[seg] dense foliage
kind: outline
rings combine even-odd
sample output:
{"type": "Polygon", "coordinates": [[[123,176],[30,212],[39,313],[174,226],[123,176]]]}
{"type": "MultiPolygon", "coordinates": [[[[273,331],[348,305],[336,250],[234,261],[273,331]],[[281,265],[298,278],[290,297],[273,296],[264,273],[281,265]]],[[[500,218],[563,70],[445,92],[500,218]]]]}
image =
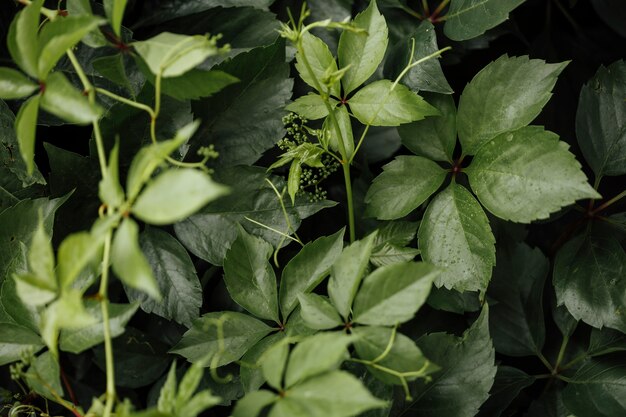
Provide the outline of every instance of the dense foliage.
{"type": "Polygon", "coordinates": [[[0,83],[0,416],[194,417],[198,415],[244,417],[556,416],[626,416],[626,218],[623,183],[626,167],[626,31],[626,9],[620,0],[310,0],[307,4],[294,0],[10,0],[0,8],[0,28],[5,38],[0,83]]]}

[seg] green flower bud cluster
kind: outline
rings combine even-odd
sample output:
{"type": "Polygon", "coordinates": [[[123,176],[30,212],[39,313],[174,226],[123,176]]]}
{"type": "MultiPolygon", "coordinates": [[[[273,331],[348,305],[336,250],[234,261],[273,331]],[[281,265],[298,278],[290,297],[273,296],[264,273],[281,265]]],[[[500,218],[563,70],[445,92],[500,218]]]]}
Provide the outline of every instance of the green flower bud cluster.
{"type": "Polygon", "coordinates": [[[310,202],[317,202],[327,199],[327,191],[321,188],[320,184],[336,171],[339,167],[339,163],[329,155],[324,155],[322,158],[323,167],[321,168],[303,167],[303,168],[300,180],[300,188],[298,193],[307,197],[310,202]]]}

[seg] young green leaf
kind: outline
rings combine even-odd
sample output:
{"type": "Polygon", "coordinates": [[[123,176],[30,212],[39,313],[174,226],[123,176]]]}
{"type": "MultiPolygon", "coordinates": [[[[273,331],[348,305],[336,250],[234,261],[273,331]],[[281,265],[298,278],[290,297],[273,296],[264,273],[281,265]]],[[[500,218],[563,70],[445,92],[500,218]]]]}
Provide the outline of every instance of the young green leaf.
{"type": "Polygon", "coordinates": [[[232,417],[257,417],[264,408],[276,401],[279,397],[275,394],[266,390],[260,390],[249,393],[237,402],[233,411],[232,417]]]}
{"type": "Polygon", "coordinates": [[[104,0],[104,9],[108,19],[113,29],[115,34],[119,37],[121,36],[121,29],[123,17],[127,2],[127,0],[104,0]]]}
{"type": "Polygon", "coordinates": [[[0,350],[0,366],[17,361],[21,358],[23,354],[32,349],[34,353],[42,349],[44,345],[38,334],[25,327],[16,324],[0,322],[0,343],[2,347],[0,350]]]}
{"type": "Polygon", "coordinates": [[[262,239],[249,234],[240,226],[238,230],[238,236],[227,252],[224,261],[224,280],[230,295],[234,301],[257,317],[279,322],[278,302],[276,277],[273,269],[268,260],[274,251],[273,246],[262,239]]]}
{"type": "Polygon", "coordinates": [[[580,236],[569,241],[560,249],[555,258],[553,280],[559,305],[564,304],[575,319],[581,320],[594,327],[601,328],[605,326],[618,329],[626,333],[626,316],[615,313],[626,310],[626,274],[626,253],[618,241],[610,237],[580,236]]]}
{"type": "Polygon", "coordinates": [[[38,74],[37,62],[39,54],[37,35],[40,21],[40,10],[45,0],[34,0],[30,5],[26,7],[18,13],[11,23],[7,39],[7,43],[10,54],[19,67],[25,72],[32,77],[37,78],[38,74]]]}
{"type": "Polygon", "coordinates": [[[266,350],[257,361],[257,364],[260,364],[264,378],[268,384],[277,390],[281,390],[283,387],[283,378],[287,362],[287,358],[289,354],[289,344],[286,339],[283,339],[266,350]]]}
{"type": "Polygon", "coordinates": [[[58,262],[57,273],[60,285],[63,289],[68,288],[72,285],[84,268],[93,263],[101,260],[100,255],[104,241],[101,236],[93,235],[87,232],[79,232],[70,235],[63,240],[60,245],[58,251],[58,262]]]}
{"type": "Polygon", "coordinates": [[[566,143],[559,141],[558,136],[537,126],[528,126],[512,132],[504,133],[487,142],[477,153],[470,167],[466,170],[471,187],[482,204],[493,214],[506,220],[528,223],[534,220],[547,218],[550,214],[580,199],[589,198],[600,198],[599,194],[589,185],[580,165],[569,151],[566,143]]]}
{"type": "Polygon", "coordinates": [[[585,158],[594,171],[597,178],[607,175],[621,175],[626,173],[626,137],[624,133],[626,129],[626,111],[623,100],[626,95],[626,62],[622,60],[614,63],[607,67],[601,67],[590,81],[581,89],[576,118],[576,133],[579,144],[585,158]]]}
{"type": "Polygon", "coordinates": [[[34,170],[34,158],[35,138],[40,99],[39,95],[32,97],[22,105],[16,117],[15,126],[17,138],[19,145],[19,151],[26,165],[28,175],[32,174],[34,170]]]}
{"type": "Polygon", "coordinates": [[[375,0],[370,3],[366,10],[356,16],[353,22],[353,26],[364,31],[354,31],[346,30],[342,32],[338,46],[338,55],[339,65],[341,69],[347,68],[341,82],[345,94],[347,95],[362,84],[374,73],[384,57],[388,41],[388,29],[384,17],[380,14],[375,0]]]}
{"type": "Polygon", "coordinates": [[[174,412],[177,389],[177,384],[176,361],[174,361],[171,366],[166,379],[160,391],[158,400],[157,405],[158,410],[164,413],[170,413],[174,412]]]}
{"type": "Polygon", "coordinates": [[[116,141],[116,143],[111,151],[105,173],[99,183],[98,191],[98,195],[101,201],[111,208],[118,208],[125,202],[125,194],[119,179],[119,142],[116,141]]]}
{"type": "Polygon", "coordinates": [[[262,366],[259,365],[259,360],[266,351],[285,338],[285,332],[277,332],[262,339],[251,347],[248,350],[242,357],[239,376],[244,392],[249,393],[256,391],[266,382],[266,378],[263,372],[262,366]]]}
{"type": "MultiPolygon", "coordinates": [[[[67,0],[65,8],[66,8],[68,15],[75,16],[82,15],[86,15],[90,16],[94,15],[91,6],[90,0],[67,0]]],[[[94,29],[82,38],[82,42],[86,45],[92,48],[107,46],[108,42],[102,33],[99,29],[94,29]]]]}
{"type": "Polygon", "coordinates": [[[234,312],[215,312],[206,314],[194,321],[192,327],[185,333],[180,341],[172,349],[170,353],[178,354],[193,362],[203,361],[207,367],[212,360],[216,361],[216,365],[220,366],[228,364],[239,359],[253,346],[273,330],[259,320],[245,314],[234,312]],[[222,323],[223,339],[218,332],[218,323],[222,323]]]}
{"type": "Polygon", "coordinates": [[[98,104],[92,103],[81,92],[77,90],[61,72],[53,72],[47,79],[45,83],[45,90],[41,96],[41,107],[48,112],[57,116],[66,121],[78,124],[88,124],[98,120],[104,110],[98,104]]]}
{"type": "Polygon", "coordinates": [[[366,215],[385,220],[397,219],[405,216],[425,202],[442,184],[446,177],[447,172],[434,162],[428,159],[417,156],[399,156],[383,167],[383,172],[374,180],[367,193],[365,199],[367,204],[366,215]]]}
{"type": "Polygon", "coordinates": [[[138,240],[138,225],[131,218],[125,218],[114,235],[111,251],[112,268],[115,273],[125,284],[144,292],[154,299],[160,300],[161,296],[160,291],[152,272],[150,265],[141,250],[138,240]]]}
{"type": "Polygon", "coordinates": [[[444,28],[444,32],[446,36],[453,40],[460,41],[471,39],[480,35],[508,19],[509,13],[514,9],[524,2],[524,0],[452,0],[449,10],[445,16],[446,20],[444,28]]]}
{"type": "Polygon", "coordinates": [[[140,219],[151,224],[161,225],[174,223],[188,217],[209,202],[229,192],[227,188],[215,182],[204,172],[190,168],[182,168],[178,169],[169,169],[157,176],[153,181],[149,182],[145,189],[140,193],[132,208],[132,213],[140,219]]]}
{"type": "Polygon", "coordinates": [[[438,366],[430,362],[422,353],[413,340],[406,336],[390,328],[385,327],[363,326],[352,329],[357,338],[354,343],[357,354],[361,359],[375,363],[378,367],[368,365],[368,370],[377,378],[386,383],[399,385],[403,383],[399,377],[379,368],[382,367],[405,375],[404,379],[412,381],[420,377],[424,377],[438,370],[438,366]]]}
{"type": "Polygon", "coordinates": [[[355,117],[363,124],[377,126],[395,126],[420,120],[428,116],[439,115],[438,110],[430,105],[421,97],[401,84],[394,85],[390,80],[380,80],[371,83],[358,91],[348,102],[355,117]]]}
{"type": "Polygon", "coordinates": [[[431,265],[424,263],[409,262],[409,263],[394,264],[379,268],[364,279],[363,284],[354,301],[354,322],[362,324],[375,325],[392,325],[410,320],[427,299],[434,280],[439,274],[439,269],[431,265]]]}
{"type": "Polygon", "coordinates": [[[328,283],[328,293],[332,303],[345,320],[348,318],[352,309],[352,304],[355,296],[368,267],[373,245],[377,232],[375,232],[361,240],[353,243],[344,249],[332,266],[331,277],[328,283]]]}
{"type": "Polygon", "coordinates": [[[301,309],[300,313],[307,326],[313,329],[322,330],[332,329],[344,324],[339,314],[333,305],[325,297],[312,293],[310,294],[300,294],[298,298],[301,309]]]}
{"type": "Polygon", "coordinates": [[[50,400],[54,401],[57,396],[63,396],[64,392],[61,383],[61,379],[60,366],[57,359],[51,352],[45,352],[37,357],[31,365],[25,375],[25,379],[29,387],[38,394],[50,400]]]}
{"type": "MultiPolygon", "coordinates": [[[[346,155],[341,155],[347,159],[351,158],[354,153],[355,146],[350,115],[345,105],[334,109],[334,115],[341,133],[341,137],[345,150],[346,155]]],[[[330,117],[327,117],[324,122],[323,129],[329,136],[330,149],[340,152],[341,148],[338,141],[338,136],[334,125],[331,121],[330,117]]]]}
{"type": "MultiPolygon", "coordinates": [[[[298,98],[292,103],[286,106],[285,110],[291,111],[309,120],[315,120],[323,118],[328,115],[328,110],[321,96],[314,93],[310,93],[305,96],[302,96],[298,98]]],[[[332,107],[335,107],[339,103],[335,100],[331,98],[332,107]]]]}
{"type": "Polygon", "coordinates": [[[453,97],[449,95],[431,94],[425,96],[428,102],[440,112],[440,115],[429,117],[423,120],[398,126],[397,130],[402,140],[402,144],[415,154],[437,161],[451,162],[457,138],[456,123],[456,108],[453,97]]]}
{"type": "Polygon", "coordinates": [[[296,256],[294,256],[284,268],[281,276],[279,296],[280,303],[280,307],[283,318],[287,318],[289,315],[298,304],[298,296],[310,292],[329,274],[331,267],[340,255],[343,245],[343,238],[345,230],[343,229],[330,236],[323,236],[312,242],[305,245],[296,256]]]}
{"type": "Polygon", "coordinates": [[[36,277],[38,281],[42,283],[44,288],[52,289],[53,290],[57,288],[58,284],[55,272],[55,259],[54,252],[52,247],[51,238],[46,231],[41,217],[39,223],[30,243],[28,254],[28,262],[29,272],[36,277]]]}
{"type": "Polygon", "coordinates": [[[33,82],[20,72],[10,68],[0,67],[0,99],[20,99],[29,96],[39,88],[37,84],[33,82]]]}
{"type": "Polygon", "coordinates": [[[458,131],[464,154],[473,155],[488,141],[501,133],[514,130],[527,125],[537,117],[551,96],[551,92],[559,75],[568,63],[548,64],[541,60],[530,59],[526,56],[510,57],[504,55],[482,69],[465,88],[461,96],[458,107],[457,122],[458,131]]]}
{"type": "Polygon", "coordinates": [[[492,233],[487,217],[476,199],[462,186],[453,182],[448,188],[437,195],[429,205],[422,220],[418,233],[419,247],[424,260],[440,267],[442,271],[434,283],[439,287],[444,286],[449,289],[453,288],[459,291],[485,290],[491,277],[492,268],[495,263],[495,239],[492,233]]]}
{"type": "MultiPolygon", "coordinates": [[[[502,416],[507,408],[518,396],[523,389],[532,385],[537,379],[517,368],[501,365],[499,365],[495,376],[494,383],[490,392],[490,396],[485,403],[481,406],[479,416],[502,416]]],[[[526,415],[545,415],[543,414],[538,414],[530,413],[526,415]]]]}
{"type": "Polygon", "coordinates": [[[340,86],[339,82],[332,83],[329,87],[325,85],[325,78],[328,74],[338,71],[337,64],[327,45],[324,41],[308,32],[303,34],[301,39],[303,52],[312,73],[312,75],[303,60],[302,52],[298,51],[296,55],[296,62],[295,66],[302,80],[310,86],[317,89],[319,85],[323,91],[317,91],[321,94],[326,94],[328,89],[331,95],[337,98],[340,98],[340,86]]]}

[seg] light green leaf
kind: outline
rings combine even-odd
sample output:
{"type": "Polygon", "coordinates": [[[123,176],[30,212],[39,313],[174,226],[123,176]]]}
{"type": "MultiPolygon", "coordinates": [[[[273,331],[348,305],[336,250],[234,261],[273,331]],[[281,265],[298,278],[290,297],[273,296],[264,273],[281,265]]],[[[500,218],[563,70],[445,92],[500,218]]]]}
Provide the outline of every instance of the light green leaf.
{"type": "Polygon", "coordinates": [[[580,199],[602,197],[588,184],[587,179],[574,155],[568,151],[568,145],[564,142],[559,141],[558,136],[537,126],[528,126],[513,132],[504,133],[489,141],[478,151],[471,165],[466,171],[469,178],[471,187],[484,207],[495,215],[506,220],[528,223],[534,220],[547,218],[550,214],[580,199]]]}
{"type": "Polygon", "coordinates": [[[278,395],[266,390],[260,390],[249,393],[237,402],[233,411],[232,417],[257,417],[263,409],[274,402],[278,399],[278,395]]]}
{"type": "Polygon", "coordinates": [[[192,398],[200,383],[204,374],[204,367],[199,363],[194,363],[189,367],[178,385],[178,390],[175,401],[175,409],[178,411],[182,410],[186,403],[192,398]]]}
{"type": "Polygon", "coordinates": [[[526,56],[510,57],[504,55],[482,69],[465,88],[459,101],[457,119],[457,127],[464,154],[473,155],[488,141],[501,133],[514,130],[527,125],[536,118],[549,100],[558,76],[568,63],[548,64],[541,60],[530,59],[526,56]]]}
{"type": "Polygon", "coordinates": [[[215,182],[204,172],[190,168],[182,168],[178,169],[169,169],[157,176],[153,181],[149,182],[145,189],[140,193],[132,208],[132,213],[140,219],[151,224],[161,225],[174,223],[188,217],[209,202],[229,192],[227,188],[215,182]]]}
{"type": "Polygon", "coordinates": [[[57,295],[57,290],[48,288],[50,284],[42,280],[32,273],[25,272],[25,273],[14,274],[13,278],[15,282],[15,291],[22,303],[27,306],[36,307],[42,306],[52,301],[57,295]]]}
{"type": "Polygon", "coordinates": [[[195,417],[202,412],[222,402],[221,398],[213,395],[208,389],[203,391],[199,392],[195,395],[179,409],[179,415],[184,416],[195,417]]]}
{"type": "Polygon", "coordinates": [[[161,299],[160,291],[149,264],[139,245],[138,238],[138,226],[131,218],[125,218],[117,230],[113,239],[111,251],[112,269],[122,282],[129,286],[142,291],[157,300],[161,299]]]}
{"type": "Polygon", "coordinates": [[[383,167],[383,172],[375,178],[366,195],[365,200],[367,207],[365,214],[379,219],[388,220],[404,217],[423,203],[440,187],[446,178],[447,172],[436,163],[428,159],[417,156],[399,156],[383,167]]]}
{"type": "Polygon", "coordinates": [[[287,188],[290,199],[292,204],[295,204],[295,199],[296,195],[299,190],[300,186],[300,181],[302,173],[302,162],[298,159],[294,159],[290,166],[288,177],[287,188]]]}
{"type": "MultiPolygon", "coordinates": [[[[92,301],[85,304],[87,313],[95,319],[93,323],[87,326],[64,330],[61,332],[60,343],[60,349],[63,351],[77,354],[101,343],[105,340],[101,306],[99,301],[92,301]]],[[[119,304],[109,303],[109,325],[111,337],[114,338],[124,333],[126,325],[140,306],[137,303],[131,304],[119,304]]]]}
{"type": "Polygon", "coordinates": [[[30,95],[40,87],[20,72],[10,68],[4,67],[0,67],[0,99],[18,99],[26,97],[30,95]]]}
{"type": "Polygon", "coordinates": [[[580,236],[566,243],[558,252],[554,264],[553,283],[555,287],[558,305],[564,304],[573,317],[597,328],[606,326],[626,333],[626,253],[618,241],[610,237],[580,236]]]}
{"type": "Polygon", "coordinates": [[[338,369],[342,362],[349,357],[347,349],[348,345],[351,344],[354,338],[341,332],[323,332],[308,337],[296,345],[291,354],[285,376],[285,388],[289,389],[295,385],[320,374],[338,369]]]}
{"type": "Polygon", "coordinates": [[[411,261],[421,252],[417,249],[409,247],[404,247],[387,243],[384,244],[384,245],[373,250],[370,261],[374,266],[380,267],[397,263],[402,263],[411,261]]]}
{"type": "Polygon", "coordinates": [[[356,293],[369,265],[369,260],[377,232],[374,232],[362,240],[354,242],[343,250],[332,266],[331,273],[331,277],[328,283],[328,294],[332,303],[343,318],[347,320],[352,309],[352,304],[356,293]]]}
{"type": "Polygon", "coordinates": [[[480,35],[508,19],[509,13],[514,9],[524,2],[524,0],[452,0],[449,10],[445,15],[446,21],[444,28],[444,32],[446,36],[453,40],[460,41],[471,39],[480,35]]]}
{"type": "Polygon", "coordinates": [[[45,84],[45,90],[41,96],[41,107],[48,112],[55,115],[68,122],[79,124],[88,124],[97,121],[102,114],[103,110],[99,105],[90,102],[87,97],[77,90],[61,72],[53,72],[48,78],[45,84]]]}
{"type": "Polygon", "coordinates": [[[485,290],[491,277],[492,268],[495,263],[495,240],[486,215],[477,201],[463,186],[453,183],[448,188],[437,195],[430,203],[423,217],[418,233],[418,245],[424,260],[440,267],[442,271],[435,281],[437,287],[453,288],[459,291],[485,290]]]}
{"type": "MultiPolygon", "coordinates": [[[[363,326],[353,328],[353,334],[357,336],[354,345],[357,353],[360,358],[367,361],[375,361],[376,365],[404,374],[405,380],[412,381],[420,377],[424,377],[438,370],[438,366],[430,362],[422,353],[413,340],[400,333],[396,333],[392,328],[363,326]],[[388,348],[391,343],[391,349],[388,348]]],[[[377,378],[386,383],[400,385],[402,382],[400,378],[373,366],[368,366],[368,370],[377,378]]]]}
{"type": "Polygon", "coordinates": [[[270,348],[285,338],[285,332],[276,332],[264,338],[249,348],[247,352],[242,356],[239,376],[240,378],[241,384],[245,393],[250,393],[259,389],[266,381],[261,365],[258,362],[262,355],[270,348]]]}
{"type": "Polygon", "coordinates": [[[20,154],[26,165],[28,175],[32,174],[34,170],[34,154],[36,127],[39,108],[40,96],[38,95],[32,97],[22,105],[16,117],[15,125],[17,138],[19,145],[20,154]]]}
{"type": "Polygon", "coordinates": [[[418,95],[401,84],[394,85],[393,81],[385,80],[380,80],[372,83],[359,90],[348,102],[350,108],[358,120],[365,125],[382,126],[395,126],[420,120],[428,116],[439,115],[438,110],[430,105],[418,95]]]}
{"type": "Polygon", "coordinates": [[[119,179],[119,142],[116,141],[116,143],[111,151],[105,173],[99,183],[98,195],[102,202],[111,208],[118,208],[125,202],[125,195],[119,179]]]}
{"type": "Polygon", "coordinates": [[[290,417],[304,415],[314,417],[323,417],[327,416],[340,417],[350,417],[358,415],[363,412],[372,409],[386,407],[387,403],[374,397],[363,385],[361,381],[346,371],[332,371],[310,379],[290,389],[287,396],[278,400],[270,413],[270,417],[290,417]]]}
{"type": "Polygon", "coordinates": [[[307,326],[313,329],[322,330],[332,329],[344,324],[339,314],[332,304],[325,297],[312,293],[310,294],[300,294],[298,297],[301,309],[300,313],[307,326]]]}
{"type": "MultiPolygon", "coordinates": [[[[94,14],[91,7],[90,0],[66,0],[66,9],[69,15],[73,16],[82,15],[86,15],[90,16],[94,14]]],[[[82,42],[92,48],[96,48],[108,45],[108,42],[100,30],[94,29],[82,38],[82,42]]]]}
{"type": "Polygon", "coordinates": [[[604,175],[621,175],[626,173],[626,110],[623,101],[626,96],[626,62],[622,60],[614,63],[607,67],[601,67],[590,81],[581,89],[576,117],[576,133],[579,144],[585,158],[594,171],[598,178],[604,175]]]}
{"type": "Polygon", "coordinates": [[[41,349],[44,345],[40,337],[33,331],[19,325],[10,323],[0,323],[0,365],[4,365],[19,360],[25,352],[31,349],[35,353],[41,349]]]}
{"type": "Polygon", "coordinates": [[[50,72],[67,50],[72,48],[87,34],[99,26],[104,23],[104,19],[96,16],[79,15],[77,16],[69,16],[56,19],[45,24],[39,35],[38,43],[39,47],[37,69],[37,75],[39,79],[45,80],[50,72]]]}
{"type": "Polygon", "coordinates": [[[171,366],[164,384],[161,388],[158,399],[157,404],[157,409],[164,413],[172,413],[175,407],[175,402],[177,391],[177,382],[176,361],[174,361],[171,366]]]}
{"type": "Polygon", "coordinates": [[[169,352],[181,355],[192,362],[203,361],[208,366],[212,359],[217,361],[217,366],[225,365],[239,359],[254,345],[273,330],[259,320],[245,314],[234,312],[216,312],[206,314],[193,322],[192,328],[185,333],[180,341],[169,352]],[[222,322],[223,339],[218,338],[217,326],[222,322]],[[220,343],[224,343],[224,351],[220,351],[220,343]],[[213,359],[216,355],[218,359],[213,359]]]}
{"type": "MultiPolygon", "coordinates": [[[[341,137],[345,150],[346,155],[342,156],[347,159],[351,158],[354,152],[354,140],[352,128],[351,119],[346,106],[336,107],[334,111],[334,115],[341,133],[341,137]]],[[[335,151],[340,151],[340,147],[338,141],[338,136],[335,128],[329,116],[327,117],[324,122],[323,128],[325,132],[329,137],[330,148],[335,151]]]]}
{"type": "Polygon", "coordinates": [[[55,290],[58,285],[55,273],[55,259],[54,252],[52,247],[51,238],[46,231],[42,218],[40,218],[37,229],[31,240],[28,253],[28,260],[29,272],[33,274],[44,289],[55,290]]]}
{"type": "MultiPolygon", "coordinates": [[[[323,90],[318,92],[325,95],[327,87],[324,82],[324,78],[330,74],[338,70],[335,59],[324,41],[308,32],[305,32],[301,38],[302,46],[307,61],[313,74],[310,74],[304,63],[300,52],[296,52],[296,62],[295,66],[302,80],[310,86],[317,89],[317,86],[321,86],[323,90]]],[[[331,95],[340,99],[340,84],[336,82],[329,87],[331,95]]]]}
{"type": "Polygon", "coordinates": [[[37,35],[40,19],[40,10],[45,0],[34,0],[30,5],[26,7],[18,13],[11,23],[7,39],[7,43],[10,54],[20,68],[29,75],[35,78],[38,76],[37,62],[39,54],[37,35]]]}
{"type": "MultiPolygon", "coordinates": [[[[302,96],[298,98],[293,102],[286,106],[286,110],[294,112],[309,120],[315,120],[326,117],[328,114],[328,110],[322,98],[318,94],[310,93],[305,96],[302,96]]],[[[333,107],[336,106],[337,102],[331,99],[333,103],[333,107]]]]}
{"type": "Polygon", "coordinates": [[[402,144],[415,154],[437,161],[452,162],[453,153],[456,143],[457,138],[456,125],[456,107],[452,95],[430,94],[425,96],[428,102],[440,112],[440,115],[432,116],[420,121],[401,125],[397,129],[402,140],[402,144]]]}
{"type": "Polygon", "coordinates": [[[61,382],[60,366],[57,360],[51,352],[45,352],[37,357],[31,365],[25,375],[25,379],[29,387],[38,394],[48,399],[53,401],[58,397],[62,397],[64,394],[61,382]]]}
{"type": "Polygon", "coordinates": [[[362,324],[375,325],[392,325],[410,320],[427,299],[434,280],[440,273],[439,269],[426,263],[412,262],[408,263],[394,264],[379,268],[364,279],[363,284],[354,301],[354,322],[362,324]]]}
{"type": "Polygon", "coordinates": [[[121,36],[121,29],[123,17],[127,2],[127,0],[104,0],[104,9],[108,19],[113,29],[115,34],[119,37],[121,36]]]}
{"type": "Polygon", "coordinates": [[[338,46],[338,53],[339,67],[343,69],[349,66],[341,81],[343,86],[344,94],[348,94],[365,82],[376,70],[383,58],[387,47],[388,39],[388,29],[384,18],[380,13],[374,0],[365,11],[357,15],[353,22],[354,27],[364,30],[360,32],[346,30],[342,32],[338,46]]]}
{"type": "Polygon", "coordinates": [[[287,358],[289,354],[289,344],[287,339],[283,339],[266,350],[264,352],[258,360],[256,364],[260,364],[264,378],[268,384],[277,390],[282,390],[283,386],[283,378],[287,362],[287,358]]]}
{"type": "Polygon", "coordinates": [[[200,35],[190,36],[176,34],[168,32],[161,32],[161,33],[147,40],[133,43],[134,48],[143,59],[155,75],[161,74],[164,78],[180,76],[200,64],[208,57],[218,54],[219,52],[215,39],[200,35]]]}
{"type": "Polygon", "coordinates": [[[237,303],[257,317],[279,322],[278,302],[276,277],[273,269],[268,260],[274,251],[272,245],[259,238],[248,234],[243,228],[239,226],[237,238],[227,252],[224,262],[224,281],[231,297],[237,303]]]}
{"type": "Polygon", "coordinates": [[[142,309],[147,312],[156,314],[169,320],[175,321],[187,327],[191,327],[192,321],[198,317],[202,301],[202,289],[192,261],[188,253],[184,248],[175,238],[165,231],[155,228],[148,228],[140,234],[139,241],[143,253],[150,264],[159,289],[163,297],[161,301],[156,301],[144,293],[125,286],[126,293],[130,301],[139,301],[142,309]]]}
{"type": "Polygon", "coordinates": [[[345,230],[342,229],[331,236],[323,236],[312,242],[305,245],[296,256],[294,256],[284,268],[281,276],[279,297],[282,316],[286,319],[293,310],[298,304],[298,295],[309,293],[328,275],[333,264],[339,256],[343,247],[343,238],[345,230]]]}
{"type": "Polygon", "coordinates": [[[582,366],[571,379],[563,393],[563,401],[569,411],[580,416],[612,417],[622,415],[626,407],[626,385],[624,381],[626,377],[626,365],[618,357],[599,359],[591,359],[582,366]]]}

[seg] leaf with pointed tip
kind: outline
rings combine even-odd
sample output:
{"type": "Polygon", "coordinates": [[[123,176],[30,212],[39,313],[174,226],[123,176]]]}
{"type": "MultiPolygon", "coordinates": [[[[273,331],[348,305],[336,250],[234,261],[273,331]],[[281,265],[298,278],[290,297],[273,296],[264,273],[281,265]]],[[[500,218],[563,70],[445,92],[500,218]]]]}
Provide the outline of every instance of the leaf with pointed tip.
{"type": "Polygon", "coordinates": [[[25,327],[16,324],[0,322],[0,365],[5,365],[12,362],[18,361],[26,351],[31,349],[35,353],[42,348],[44,345],[39,335],[25,327]]]}
{"type": "MultiPolygon", "coordinates": [[[[490,396],[480,409],[479,417],[500,417],[507,408],[518,396],[522,390],[536,382],[536,378],[514,367],[500,365],[497,370],[493,386],[490,392],[490,396]]],[[[543,414],[542,417],[548,417],[543,414]]]]}
{"type": "MultiPolygon", "coordinates": [[[[296,54],[296,62],[295,66],[302,80],[310,86],[317,89],[317,86],[321,86],[324,91],[317,91],[322,94],[326,94],[326,88],[323,82],[325,76],[338,70],[336,62],[326,43],[319,38],[309,32],[305,32],[301,37],[302,47],[305,54],[306,60],[312,72],[312,75],[305,64],[299,51],[296,54]]],[[[330,94],[340,99],[340,84],[337,82],[330,86],[330,94]]]]}
{"type": "MultiPolygon", "coordinates": [[[[298,98],[293,102],[286,106],[286,110],[296,113],[306,119],[311,120],[316,120],[328,116],[328,110],[321,96],[314,93],[310,93],[305,96],[302,96],[298,98]]],[[[334,99],[330,99],[333,103],[333,107],[338,103],[334,99]]]]}
{"type": "Polygon", "coordinates": [[[39,95],[32,97],[22,105],[16,117],[15,125],[17,138],[19,145],[20,154],[26,165],[28,175],[32,174],[34,171],[34,160],[35,138],[40,99],[39,95]]]}
{"type": "Polygon", "coordinates": [[[26,77],[20,72],[10,68],[4,67],[0,67],[0,99],[17,99],[27,97],[37,90],[39,86],[26,77]]]}
{"type": "MultiPolygon", "coordinates": [[[[345,158],[348,159],[353,156],[355,147],[351,118],[346,106],[342,106],[334,109],[334,115],[341,133],[341,137],[345,150],[345,155],[341,155],[345,158]]],[[[327,117],[324,122],[323,128],[329,136],[330,148],[341,153],[341,148],[338,141],[338,136],[335,128],[329,116],[327,117]]]]}
{"type": "Polygon", "coordinates": [[[587,354],[592,357],[595,356],[605,355],[613,352],[626,351],[626,334],[608,328],[600,329],[592,328],[589,345],[587,350],[587,354]]]}
{"type": "Polygon", "coordinates": [[[97,121],[102,114],[103,110],[99,105],[90,102],[87,97],[77,90],[61,72],[53,72],[47,79],[45,85],[45,90],[41,97],[41,107],[48,112],[55,115],[68,122],[85,125],[97,121]]]}
{"type": "Polygon", "coordinates": [[[270,335],[262,339],[249,348],[246,353],[242,356],[239,376],[243,389],[245,393],[250,393],[259,389],[266,381],[261,365],[259,365],[258,361],[266,351],[285,338],[285,332],[279,332],[270,335]]]}
{"type": "Polygon", "coordinates": [[[488,30],[507,20],[510,12],[526,0],[452,0],[450,7],[445,16],[446,20],[444,28],[444,32],[451,40],[460,41],[471,39],[481,35],[488,30]]]}
{"type": "Polygon", "coordinates": [[[264,408],[276,401],[279,397],[275,394],[266,390],[261,390],[257,391],[251,392],[236,402],[232,417],[257,417],[264,408]]]}
{"type": "Polygon", "coordinates": [[[127,0],[104,0],[104,10],[115,33],[118,37],[121,36],[121,31],[122,21],[124,13],[126,6],[127,0]]]}
{"type": "Polygon", "coordinates": [[[312,294],[300,294],[298,298],[301,309],[300,313],[307,326],[313,329],[322,330],[332,329],[342,325],[343,323],[339,314],[335,308],[326,297],[311,293],[312,294]]]}
{"type": "Polygon", "coordinates": [[[459,291],[485,290],[491,277],[492,268],[495,263],[495,239],[491,230],[488,219],[478,202],[463,186],[453,183],[449,187],[437,195],[430,203],[423,217],[418,233],[419,247],[424,260],[440,267],[442,271],[434,283],[439,287],[444,286],[448,289],[454,288],[459,291]]]}
{"type": "Polygon", "coordinates": [[[39,55],[39,51],[37,35],[40,21],[40,10],[45,0],[34,0],[30,5],[26,7],[18,13],[11,23],[7,39],[8,48],[11,56],[20,68],[29,75],[36,78],[38,75],[37,62],[39,55]]]}
{"type": "Polygon", "coordinates": [[[61,373],[60,366],[57,359],[50,351],[43,353],[35,359],[24,376],[24,378],[31,389],[38,394],[53,401],[60,396],[65,395],[61,383],[61,373]]]}

